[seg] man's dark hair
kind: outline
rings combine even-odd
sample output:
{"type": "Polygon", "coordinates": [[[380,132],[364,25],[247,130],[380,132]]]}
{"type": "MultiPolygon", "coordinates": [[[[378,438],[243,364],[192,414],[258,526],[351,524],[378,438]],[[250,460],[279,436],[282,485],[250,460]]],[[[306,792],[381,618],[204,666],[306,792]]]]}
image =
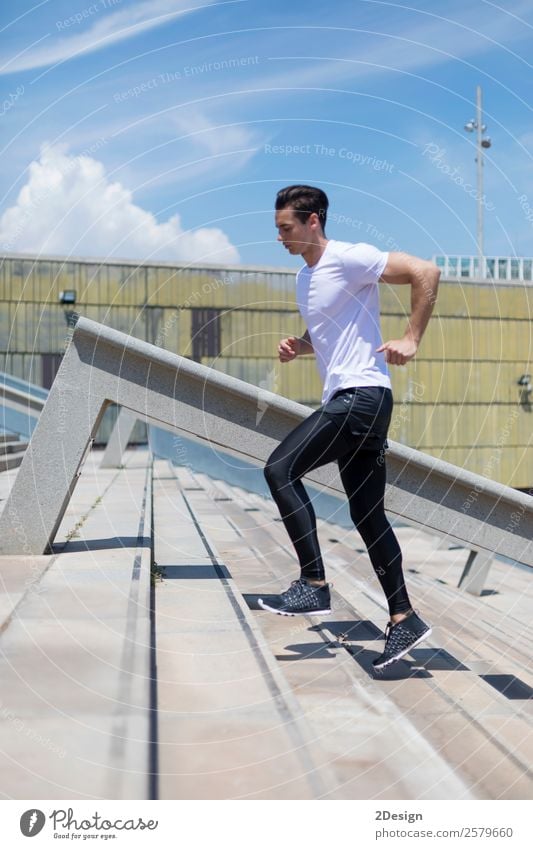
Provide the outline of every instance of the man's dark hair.
{"type": "Polygon", "coordinates": [[[321,189],[306,185],[293,185],[282,189],[277,193],[275,205],[275,210],[281,210],[289,207],[295,210],[295,216],[304,224],[312,213],[316,213],[322,226],[323,230],[325,230],[329,202],[327,196],[321,189]]]}

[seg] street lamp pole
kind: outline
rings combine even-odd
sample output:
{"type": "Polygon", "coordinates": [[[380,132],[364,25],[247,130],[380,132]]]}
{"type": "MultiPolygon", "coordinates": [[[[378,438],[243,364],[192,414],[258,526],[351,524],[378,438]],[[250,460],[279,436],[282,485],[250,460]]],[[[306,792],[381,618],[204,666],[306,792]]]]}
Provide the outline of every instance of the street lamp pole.
{"type": "Polygon", "coordinates": [[[484,254],[483,209],[483,158],[482,139],[483,135],[482,110],[482,94],[481,87],[477,85],[476,94],[477,156],[477,180],[478,188],[477,231],[478,253],[480,264],[480,273],[482,273],[482,263],[484,254]]]}
{"type": "Polygon", "coordinates": [[[469,121],[465,126],[465,130],[469,132],[476,132],[477,137],[476,142],[477,186],[477,238],[478,254],[479,272],[481,276],[485,276],[483,266],[484,252],[483,187],[483,169],[484,165],[483,156],[483,150],[491,147],[491,139],[483,135],[487,127],[483,124],[482,103],[482,90],[480,86],[476,87],[476,118],[469,121]]]}

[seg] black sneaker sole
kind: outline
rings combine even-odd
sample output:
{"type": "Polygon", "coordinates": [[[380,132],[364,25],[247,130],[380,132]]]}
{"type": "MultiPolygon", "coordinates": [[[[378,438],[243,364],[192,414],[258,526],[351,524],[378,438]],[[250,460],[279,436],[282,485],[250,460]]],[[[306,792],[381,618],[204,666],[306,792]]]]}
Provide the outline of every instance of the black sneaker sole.
{"type": "Polygon", "coordinates": [[[275,613],[279,615],[286,616],[309,615],[326,615],[331,613],[331,609],[330,607],[317,610],[305,610],[289,611],[275,608],[270,606],[260,598],[257,601],[259,607],[269,612],[275,613]]]}
{"type": "Polygon", "coordinates": [[[413,643],[407,648],[403,650],[396,655],[392,657],[387,659],[378,665],[378,664],[373,663],[373,669],[380,670],[391,664],[396,662],[402,658],[407,654],[420,643],[432,634],[432,627],[428,627],[428,629],[413,643]]]}

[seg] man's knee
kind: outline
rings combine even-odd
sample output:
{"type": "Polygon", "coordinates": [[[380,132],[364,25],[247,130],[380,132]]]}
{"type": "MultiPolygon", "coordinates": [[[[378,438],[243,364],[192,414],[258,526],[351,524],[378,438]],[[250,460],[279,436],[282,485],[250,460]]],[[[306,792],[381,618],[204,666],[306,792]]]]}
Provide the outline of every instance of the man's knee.
{"type": "Polygon", "coordinates": [[[289,463],[287,457],[279,456],[275,450],[269,457],[263,470],[265,478],[271,490],[276,490],[289,482],[289,463]]]}
{"type": "Polygon", "coordinates": [[[277,489],[283,481],[283,476],[281,472],[281,466],[271,456],[267,461],[263,471],[267,483],[270,489],[273,490],[277,489]]]}

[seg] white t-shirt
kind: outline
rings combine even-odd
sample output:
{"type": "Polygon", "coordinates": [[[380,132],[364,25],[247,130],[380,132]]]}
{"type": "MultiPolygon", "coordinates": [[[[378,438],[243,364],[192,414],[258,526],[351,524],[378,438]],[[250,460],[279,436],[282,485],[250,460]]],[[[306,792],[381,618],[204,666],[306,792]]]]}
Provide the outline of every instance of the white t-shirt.
{"type": "Polygon", "coordinates": [[[353,244],[330,239],[321,257],[314,266],[305,265],[296,276],[296,296],[298,308],[306,324],[315,353],[317,365],[323,382],[322,404],[340,389],[357,386],[381,386],[392,388],[384,353],[375,351],[382,343],[380,326],[378,281],[388,261],[388,254],[366,243],[353,244]]]}

